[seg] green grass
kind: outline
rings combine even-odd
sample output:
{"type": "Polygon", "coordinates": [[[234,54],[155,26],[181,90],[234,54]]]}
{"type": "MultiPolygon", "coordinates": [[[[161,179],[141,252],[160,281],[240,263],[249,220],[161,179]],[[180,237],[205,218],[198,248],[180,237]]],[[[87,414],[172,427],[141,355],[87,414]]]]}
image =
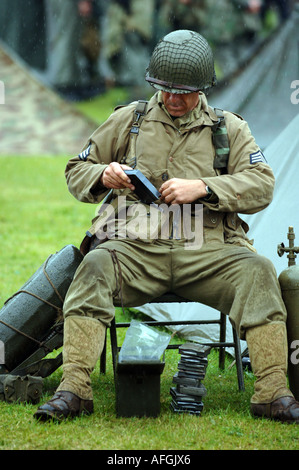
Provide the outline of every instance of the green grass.
{"type": "Polygon", "coordinates": [[[125,89],[121,88],[113,88],[106,93],[76,104],[76,108],[80,110],[83,114],[92,119],[96,122],[100,123],[105,121],[109,116],[113,110],[115,106],[124,104],[128,103],[129,98],[128,94],[125,89]]]}
{"type": "Polygon", "coordinates": [[[0,283],[1,288],[0,297],[1,303],[17,288],[21,286],[51,253],[54,253],[67,244],[78,245],[89,225],[91,219],[94,215],[95,207],[81,204],[68,193],[64,177],[64,169],[67,161],[65,157],[1,157],[1,180],[0,184],[1,196],[0,226],[1,260],[0,283]]]}
{"type": "MultiPolygon", "coordinates": [[[[254,381],[252,374],[245,373],[245,391],[239,393],[235,366],[220,372],[218,365],[218,352],[213,350],[209,357],[209,363],[204,383],[208,392],[204,400],[204,408],[200,417],[173,414],[169,407],[171,399],[169,391],[179,358],[177,351],[167,351],[165,368],[161,377],[161,412],[159,418],[117,418],[115,411],[115,395],[110,346],[107,352],[107,374],[100,376],[98,366],[92,376],[95,410],[94,414],[60,424],[36,422],[32,417],[37,405],[0,402],[0,450],[79,450],[83,449],[134,450],[211,450],[229,449],[290,450],[299,448],[298,426],[286,425],[262,419],[258,421],[250,416],[249,403],[254,381]]],[[[0,306],[25,283],[48,256],[68,244],[79,245],[94,213],[95,207],[77,202],[68,192],[64,179],[65,157],[23,157],[17,156],[1,156],[0,188],[1,192],[0,233],[1,250],[0,255],[0,306]]],[[[42,403],[51,397],[60,382],[61,368],[44,381],[42,403]]],[[[228,357],[226,363],[228,367],[232,359],[228,357]]],[[[124,336],[124,330],[120,333],[120,341],[124,336]]],[[[117,316],[121,318],[122,314],[118,309],[117,316]]]]}

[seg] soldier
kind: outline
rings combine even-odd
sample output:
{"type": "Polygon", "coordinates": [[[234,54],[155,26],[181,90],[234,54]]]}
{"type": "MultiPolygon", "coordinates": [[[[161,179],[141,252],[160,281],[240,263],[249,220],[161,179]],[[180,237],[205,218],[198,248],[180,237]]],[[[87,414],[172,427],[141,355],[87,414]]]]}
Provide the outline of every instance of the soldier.
{"type": "Polygon", "coordinates": [[[142,90],[142,94],[145,95],[148,88],[143,79],[144,69],[147,65],[152,47],[151,39],[153,32],[153,24],[155,1],[151,0],[144,2],[137,0],[111,0],[107,6],[107,17],[104,24],[102,37],[103,41],[103,49],[102,54],[110,67],[109,74],[107,70],[107,77],[115,79],[115,84],[127,87],[132,95],[137,94],[136,90],[142,90]]]}
{"type": "Polygon", "coordinates": [[[157,30],[165,33],[158,36],[160,37],[171,31],[178,29],[185,29],[194,30],[200,33],[206,22],[206,0],[161,0],[157,17],[157,30]]]}
{"type": "Polygon", "coordinates": [[[260,0],[209,0],[206,5],[205,13],[206,19],[204,26],[199,32],[205,36],[211,45],[214,52],[215,62],[218,70],[217,74],[223,78],[236,72],[248,57],[252,54],[252,50],[257,34],[261,29],[261,20],[259,14],[260,0]]]}
{"type": "MultiPolygon", "coordinates": [[[[155,203],[169,207],[189,206],[194,209],[197,203],[203,204],[203,243],[188,249],[183,235],[174,237],[170,225],[168,238],[134,237],[117,237],[122,228],[116,226],[113,236],[89,250],[78,269],[64,302],[64,324],[63,375],[62,380],[53,398],[37,410],[35,417],[41,420],[66,418],[93,412],[93,398],[90,376],[103,347],[106,328],[114,317],[115,305],[136,306],[143,304],[166,292],[173,291],[185,298],[203,303],[226,313],[242,339],[246,339],[253,370],[256,376],[255,391],[251,401],[251,410],[254,415],[289,422],[299,422],[299,403],[295,400],[286,383],[287,352],[286,326],[286,313],[273,264],[263,256],[258,255],[246,235],[248,228],[236,213],[255,213],[267,207],[273,196],[274,177],[244,120],[229,112],[224,112],[225,123],[230,145],[229,158],[223,158],[224,149],[216,155],[211,133],[219,121],[216,111],[208,106],[205,94],[215,83],[215,76],[212,52],[206,40],[195,31],[179,30],[165,36],[154,49],[145,78],[157,91],[149,102],[139,129],[134,152],[129,152],[129,143],[136,102],[118,109],[93,133],[81,154],[67,162],[66,177],[70,192],[82,202],[98,203],[109,191],[112,195],[111,204],[115,210],[120,196],[125,197],[128,210],[140,203],[134,191],[134,186],[125,172],[132,164],[146,175],[161,193],[161,198],[155,203]]],[[[96,233],[97,220],[89,233],[96,233]]],[[[149,209],[145,206],[145,219],[149,209]]],[[[129,225],[132,219],[124,220],[129,225]]]]}

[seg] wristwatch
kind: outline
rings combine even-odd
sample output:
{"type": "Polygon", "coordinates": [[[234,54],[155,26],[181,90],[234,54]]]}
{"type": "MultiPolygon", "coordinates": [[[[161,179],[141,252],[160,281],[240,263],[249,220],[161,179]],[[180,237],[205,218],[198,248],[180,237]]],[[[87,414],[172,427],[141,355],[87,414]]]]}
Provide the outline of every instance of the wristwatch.
{"type": "Polygon", "coordinates": [[[213,191],[208,187],[210,186],[205,186],[205,191],[206,189],[207,194],[204,198],[203,196],[203,200],[208,202],[212,202],[215,197],[215,195],[213,191]]]}
{"type": "Polygon", "coordinates": [[[207,186],[205,186],[205,191],[206,189],[207,195],[204,197],[208,197],[212,194],[212,190],[207,186]]]}

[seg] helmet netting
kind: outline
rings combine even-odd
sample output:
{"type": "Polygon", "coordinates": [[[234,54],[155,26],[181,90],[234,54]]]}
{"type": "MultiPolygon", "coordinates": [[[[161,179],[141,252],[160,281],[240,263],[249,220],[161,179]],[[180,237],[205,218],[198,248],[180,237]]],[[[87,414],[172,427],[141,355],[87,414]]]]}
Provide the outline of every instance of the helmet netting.
{"type": "Polygon", "coordinates": [[[204,90],[214,85],[215,80],[215,76],[213,55],[210,47],[206,40],[199,34],[191,31],[184,30],[171,33],[164,37],[157,45],[153,52],[147,72],[147,78],[148,82],[152,78],[164,81],[169,85],[173,84],[189,86],[199,90],[204,90]]]}

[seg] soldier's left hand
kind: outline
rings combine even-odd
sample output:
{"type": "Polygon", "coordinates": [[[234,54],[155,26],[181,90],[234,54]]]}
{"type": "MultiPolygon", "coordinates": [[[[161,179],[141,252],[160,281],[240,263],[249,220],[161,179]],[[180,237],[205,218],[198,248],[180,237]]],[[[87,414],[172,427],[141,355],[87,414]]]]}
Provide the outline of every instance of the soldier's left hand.
{"type": "Polygon", "coordinates": [[[168,204],[187,204],[192,202],[207,195],[206,185],[203,181],[199,179],[195,180],[176,178],[172,178],[163,183],[159,190],[161,194],[161,200],[168,204]]]}

